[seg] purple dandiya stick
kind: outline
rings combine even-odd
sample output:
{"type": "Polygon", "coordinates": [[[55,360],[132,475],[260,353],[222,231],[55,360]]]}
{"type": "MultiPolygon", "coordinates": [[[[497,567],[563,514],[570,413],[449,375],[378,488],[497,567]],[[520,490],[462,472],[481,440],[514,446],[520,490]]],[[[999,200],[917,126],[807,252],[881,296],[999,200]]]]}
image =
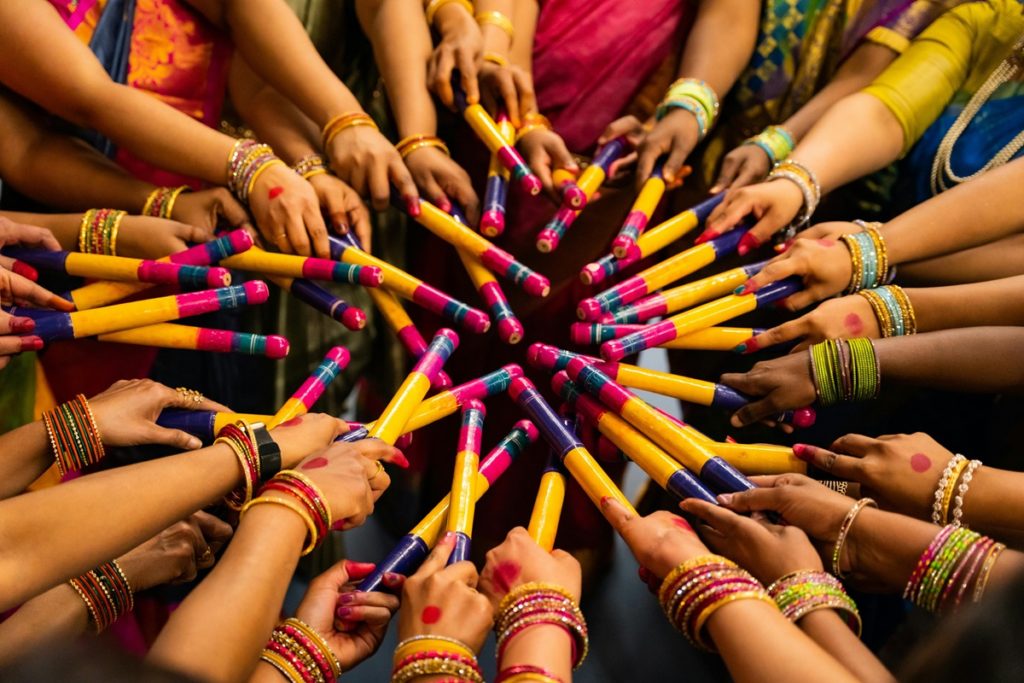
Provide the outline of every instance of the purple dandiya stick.
{"type": "Polygon", "coordinates": [[[458,441],[458,449],[455,462],[446,528],[455,535],[455,545],[447,563],[449,565],[469,559],[476,498],[475,493],[475,482],[478,471],[482,440],[484,422],[486,411],[482,402],[475,399],[468,402],[462,409],[462,418],[458,441]]]}
{"type": "MultiPolygon", "coordinates": [[[[402,537],[384,559],[377,563],[375,569],[358,585],[357,590],[368,592],[382,589],[384,573],[395,573],[408,576],[415,572],[436,542],[444,526],[450,506],[450,496],[446,496],[435,508],[406,535],[402,537]]],[[[516,423],[512,430],[490,451],[480,464],[473,493],[478,501],[523,451],[538,438],[538,430],[528,419],[516,423]]]]}
{"type": "Polygon", "coordinates": [[[260,355],[268,358],[279,359],[287,356],[290,346],[288,339],[278,335],[262,335],[211,328],[196,327],[169,323],[159,323],[150,325],[98,335],[98,341],[169,348],[227,353],[240,353],[248,355],[260,355]]]}
{"type": "Polygon", "coordinates": [[[364,328],[366,324],[366,313],[359,308],[352,305],[311,281],[301,278],[270,278],[277,284],[288,290],[294,297],[303,303],[343,324],[347,329],[358,331],[364,328]]]}
{"type": "Polygon", "coordinates": [[[666,184],[663,177],[663,167],[666,157],[661,157],[657,161],[648,179],[644,184],[618,234],[612,242],[612,252],[618,258],[623,258],[627,256],[630,250],[635,248],[636,241],[642,235],[660,202],[666,190],[666,184]]]}
{"type": "Polygon", "coordinates": [[[803,285],[801,279],[794,276],[769,284],[753,294],[741,295],[729,295],[689,310],[621,338],[604,342],[601,347],[601,355],[605,360],[614,361],[703,329],[713,326],[783,299],[802,289],[803,285]]]}
{"type": "Polygon", "coordinates": [[[339,346],[330,349],[313,373],[307,378],[299,388],[283,405],[277,412],[267,426],[271,429],[285,422],[308,412],[333,381],[350,362],[350,354],[347,349],[339,346]]]}
{"type": "MultiPolygon", "coordinates": [[[[509,173],[495,154],[492,154],[489,166],[483,201],[483,212],[480,224],[480,232],[491,239],[504,233],[508,190],[509,173]]],[[[499,131],[509,144],[514,144],[514,129],[503,107],[498,113],[497,122],[499,131]]]]}

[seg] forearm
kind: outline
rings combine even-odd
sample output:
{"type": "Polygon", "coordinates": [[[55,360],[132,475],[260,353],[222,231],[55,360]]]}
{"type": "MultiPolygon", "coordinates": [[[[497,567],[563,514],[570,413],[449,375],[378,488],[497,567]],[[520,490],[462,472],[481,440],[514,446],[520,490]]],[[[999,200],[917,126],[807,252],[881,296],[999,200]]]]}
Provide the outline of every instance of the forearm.
{"type": "Polygon", "coordinates": [[[567,630],[558,626],[541,625],[528,628],[517,635],[509,642],[499,663],[499,671],[518,665],[530,665],[543,668],[560,681],[570,681],[572,677],[572,642],[567,630]]]}
{"type": "Polygon", "coordinates": [[[990,326],[1007,326],[1024,325],[1024,276],[1014,277],[970,284],[928,288],[914,288],[905,290],[914,308],[918,331],[923,332],[955,328],[990,326]]]}
{"type": "Polygon", "coordinates": [[[290,165],[309,155],[319,152],[319,130],[315,123],[276,90],[261,80],[240,58],[233,63],[230,77],[232,100],[238,113],[259,139],[270,145],[278,156],[290,165]]]}
{"type": "MultiPolygon", "coordinates": [[[[493,23],[485,23],[481,27],[485,53],[495,53],[504,57],[509,57],[513,41],[506,32],[493,23]]],[[[498,12],[514,23],[515,2],[511,0],[477,0],[474,4],[477,15],[489,12],[498,12]]]]}
{"type": "Polygon", "coordinates": [[[707,82],[722,100],[731,88],[749,61],[757,37],[760,15],[760,3],[749,0],[705,0],[700,3],[693,26],[685,41],[677,73],[679,77],[696,78],[707,82]]]}
{"type": "Polygon", "coordinates": [[[946,255],[899,265],[898,282],[919,285],[946,285],[978,282],[1024,274],[1024,234],[1010,236],[987,244],[946,255]]]}
{"type": "Polygon", "coordinates": [[[971,528],[1018,547],[1024,537],[1024,478],[1022,473],[981,466],[974,474],[967,494],[964,498],[963,507],[964,520],[971,528]]]}
{"type": "Polygon", "coordinates": [[[4,499],[20,494],[54,463],[54,456],[51,450],[44,424],[39,420],[13,430],[0,437],[0,453],[4,454],[0,467],[0,499],[4,499]]]}
{"type": "Polygon", "coordinates": [[[0,665],[7,665],[17,660],[25,653],[33,651],[45,645],[58,645],[65,642],[70,642],[85,632],[89,624],[89,617],[85,603],[69,584],[62,583],[20,606],[16,612],[0,625],[0,665]]]}
{"type": "Polygon", "coordinates": [[[245,516],[228,548],[215,568],[192,592],[174,613],[150,651],[149,661],[213,682],[246,681],[254,670],[261,651],[278,619],[285,594],[300,555],[306,531],[303,521],[295,512],[277,505],[264,504],[253,507],[245,516]]]}
{"type": "Polygon", "coordinates": [[[860,681],[876,683],[884,681],[895,681],[894,677],[835,611],[827,609],[812,611],[799,621],[799,628],[825,651],[831,655],[860,681]]]}
{"type": "Polygon", "coordinates": [[[516,38],[513,42],[510,53],[510,61],[532,75],[532,54],[534,37],[536,30],[536,25],[539,13],[539,4],[537,0],[515,0],[512,19],[516,34],[516,38]]]}
{"type": "Polygon", "coordinates": [[[82,214],[44,214],[4,211],[0,211],[0,215],[15,222],[46,228],[50,230],[61,245],[63,249],[70,251],[76,251],[78,247],[78,238],[83,217],[82,214]]]}

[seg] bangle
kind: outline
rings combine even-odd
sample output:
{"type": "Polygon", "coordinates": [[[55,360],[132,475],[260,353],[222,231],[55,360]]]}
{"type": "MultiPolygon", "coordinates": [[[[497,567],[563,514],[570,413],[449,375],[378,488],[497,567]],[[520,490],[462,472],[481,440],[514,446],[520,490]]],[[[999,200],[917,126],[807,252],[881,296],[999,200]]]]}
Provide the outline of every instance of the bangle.
{"type": "Polygon", "coordinates": [[[757,146],[765,152],[772,166],[786,159],[792,151],[795,144],[792,134],[780,126],[769,125],[760,133],[745,140],[741,145],[748,145],[757,146]]]}
{"type": "Polygon", "coordinates": [[[411,154],[419,149],[429,147],[433,147],[442,151],[446,156],[450,156],[450,152],[447,146],[439,137],[432,135],[419,134],[405,137],[396,144],[396,149],[404,160],[411,154]]]}
{"type": "Polygon", "coordinates": [[[305,180],[318,175],[330,173],[323,158],[320,154],[313,153],[302,158],[290,167],[305,180]]]}
{"type": "Polygon", "coordinates": [[[996,558],[1003,548],[991,539],[964,528],[958,528],[948,525],[939,532],[922,554],[904,590],[903,597],[931,612],[956,612],[970,584],[975,586],[971,599],[976,602],[981,598],[990,572],[996,558]]]}
{"type": "Polygon", "coordinates": [[[787,159],[776,164],[768,176],[768,182],[780,179],[788,180],[797,185],[803,195],[804,201],[801,213],[792,222],[791,227],[800,227],[808,222],[819,204],[821,196],[821,188],[813,171],[803,164],[795,160],[787,159]]]}
{"type": "Polygon", "coordinates": [[[686,96],[663,101],[657,108],[655,114],[656,121],[660,121],[669,114],[672,109],[682,109],[693,114],[697,122],[698,128],[698,140],[703,140],[707,133],[710,126],[706,109],[699,101],[692,97],[686,96]]]}
{"type": "Polygon", "coordinates": [[[512,666],[502,669],[494,680],[494,683],[507,683],[515,681],[538,681],[544,683],[564,683],[560,678],[551,672],[541,667],[527,664],[521,664],[512,666]]]}
{"type": "Polygon", "coordinates": [[[476,14],[475,19],[478,25],[482,27],[486,25],[494,25],[504,32],[508,37],[510,41],[514,40],[515,33],[513,23],[507,16],[500,12],[496,11],[488,11],[476,14]]]}
{"type": "Polygon", "coordinates": [[[962,474],[969,465],[969,461],[965,458],[961,458],[952,466],[949,477],[942,489],[942,495],[940,501],[940,524],[949,524],[950,505],[953,499],[957,484],[962,474]]]}
{"type": "Polygon", "coordinates": [[[879,223],[869,224],[862,221],[853,221],[862,228],[862,232],[843,235],[840,238],[851,253],[851,278],[846,290],[846,294],[852,294],[864,289],[873,288],[887,281],[889,267],[885,243],[878,229],[879,223]]]}
{"type": "Polygon", "coordinates": [[[276,165],[283,165],[282,161],[276,156],[270,146],[256,142],[255,140],[243,138],[236,141],[228,158],[228,187],[240,202],[248,204],[248,199],[259,177],[269,168],[276,165]]]}
{"type": "Polygon", "coordinates": [[[861,618],[854,601],[848,596],[839,580],[832,575],[822,571],[805,570],[790,573],[772,583],[767,590],[782,612],[789,620],[795,623],[808,614],[819,609],[832,609],[841,613],[850,628],[859,638],[862,628],[861,618]]]}
{"type": "Polygon", "coordinates": [[[428,25],[432,25],[437,12],[443,7],[454,2],[466,9],[471,16],[474,14],[474,8],[472,3],[468,0],[433,0],[425,7],[425,17],[428,25]]]}
{"type": "Polygon", "coordinates": [[[444,650],[424,652],[408,656],[397,663],[392,671],[391,683],[407,683],[420,676],[435,675],[452,675],[461,680],[473,683],[483,683],[484,680],[475,656],[468,657],[462,654],[444,650]]]}
{"type": "Polygon", "coordinates": [[[953,486],[950,482],[955,482],[954,469],[958,474],[966,464],[966,458],[960,454],[956,454],[949,461],[941,473],[934,496],[931,520],[933,524],[944,524],[946,517],[946,511],[943,504],[945,491],[953,486]]]}
{"type": "Polygon", "coordinates": [[[261,660],[268,662],[286,678],[294,683],[305,683],[312,680],[318,683],[333,683],[338,680],[342,672],[340,663],[323,637],[314,629],[300,619],[293,617],[282,622],[275,627],[268,642],[261,655],[261,660]]]}
{"type": "Polygon", "coordinates": [[[80,225],[78,245],[81,253],[104,255],[116,255],[116,241],[121,222],[127,212],[110,209],[92,209],[85,212],[80,225]]]}
{"type": "Polygon", "coordinates": [[[44,412],[42,417],[54,455],[55,462],[62,478],[70,473],[79,471],[100,461],[105,455],[105,449],[89,405],[84,395],[80,394],[51,411],[44,412]]]}
{"type": "Polygon", "coordinates": [[[533,582],[517,586],[499,603],[494,628],[497,638],[497,653],[500,660],[507,645],[515,636],[530,627],[537,625],[554,625],[565,629],[573,639],[573,669],[577,669],[585,659],[589,649],[588,629],[584,618],[574,597],[563,588],[557,585],[533,582]]]}
{"type": "Polygon", "coordinates": [[[121,616],[134,610],[134,594],[130,583],[116,560],[104,564],[76,578],[70,579],[69,583],[86,605],[95,633],[103,631],[121,616]]]}
{"type": "Polygon", "coordinates": [[[961,526],[967,529],[967,525],[962,523],[964,499],[967,493],[975,472],[982,466],[982,461],[978,460],[971,460],[964,472],[955,494],[954,499],[955,506],[952,513],[950,521],[951,525],[958,529],[961,526]]]}
{"type": "Polygon", "coordinates": [[[223,426],[213,444],[224,443],[228,445],[238,460],[243,474],[243,481],[242,486],[232,491],[225,497],[224,502],[230,508],[237,511],[242,509],[252,499],[255,485],[260,479],[260,465],[258,452],[255,444],[250,437],[247,431],[236,423],[223,426]]]}
{"type": "Polygon", "coordinates": [[[553,126],[547,117],[537,112],[532,112],[523,116],[520,128],[516,131],[515,142],[517,144],[527,135],[532,132],[538,130],[553,130],[553,126]]]}
{"type": "Polygon", "coordinates": [[[488,51],[483,53],[483,61],[492,63],[502,67],[507,67],[510,63],[506,57],[496,52],[488,51]]]}
{"type": "Polygon", "coordinates": [[[474,657],[475,653],[470,646],[459,640],[441,635],[430,634],[410,637],[400,642],[395,650],[393,661],[397,662],[409,655],[432,650],[447,650],[462,654],[468,657],[474,657]]]}
{"type": "Polygon", "coordinates": [[[242,513],[256,503],[270,503],[282,505],[296,511],[306,523],[309,531],[309,537],[302,554],[307,556],[326,537],[332,526],[331,511],[322,492],[311,480],[295,470],[282,470],[267,482],[259,491],[259,496],[243,506],[242,513]],[[280,492],[284,497],[267,497],[268,492],[280,492]]]}
{"type": "Polygon", "coordinates": [[[322,130],[322,148],[326,150],[335,137],[345,130],[352,127],[363,126],[371,127],[375,130],[379,130],[377,124],[369,115],[361,111],[338,115],[329,120],[322,130]]]}
{"type": "Polygon", "coordinates": [[[173,210],[176,200],[181,193],[191,191],[187,185],[176,187],[159,187],[153,190],[148,196],[144,204],[141,215],[170,219],[172,218],[173,210]]]}
{"type": "Polygon", "coordinates": [[[916,316],[909,298],[904,290],[896,285],[886,285],[878,288],[862,290],[856,293],[868,301],[878,321],[883,338],[898,336],[911,335],[916,333],[916,316]]]}
{"type": "Polygon", "coordinates": [[[876,398],[880,390],[880,369],[875,348],[870,339],[859,338],[847,340],[841,339],[825,341],[811,346],[809,352],[812,379],[819,402],[822,406],[830,406],[843,401],[862,401],[876,398]]]}
{"type": "Polygon", "coordinates": [[[843,578],[844,575],[841,568],[841,558],[843,546],[856,518],[863,509],[868,506],[877,507],[876,502],[870,498],[861,498],[850,509],[840,526],[836,541],[833,548],[832,557],[832,574],[838,578],[843,578]]]}
{"type": "Polygon", "coordinates": [[[662,100],[663,105],[677,100],[691,99],[699,104],[705,113],[709,128],[714,123],[719,111],[719,98],[713,88],[703,80],[691,78],[681,78],[672,83],[667,90],[662,100]]]}

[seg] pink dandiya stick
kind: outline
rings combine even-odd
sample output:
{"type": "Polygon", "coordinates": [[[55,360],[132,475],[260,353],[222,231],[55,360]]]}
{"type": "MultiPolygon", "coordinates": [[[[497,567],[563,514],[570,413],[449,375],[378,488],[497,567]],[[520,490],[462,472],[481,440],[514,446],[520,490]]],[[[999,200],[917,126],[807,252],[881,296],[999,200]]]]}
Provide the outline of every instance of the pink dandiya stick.
{"type": "Polygon", "coordinates": [[[99,335],[98,341],[167,348],[259,355],[274,359],[286,357],[291,346],[286,338],[278,335],[262,335],[226,330],[188,326],[170,323],[160,323],[152,325],[99,335]]]}
{"type": "MultiPolygon", "coordinates": [[[[504,166],[496,154],[492,154],[489,166],[483,202],[483,211],[480,223],[480,232],[491,239],[503,233],[505,226],[505,222],[509,177],[509,172],[504,166]]],[[[497,118],[497,123],[499,131],[508,144],[514,144],[515,130],[504,109],[500,109],[497,118]]]]}
{"type": "Polygon", "coordinates": [[[366,326],[366,314],[361,310],[316,284],[306,279],[271,276],[270,280],[283,289],[289,292],[298,300],[340,322],[347,328],[357,332],[366,326]]]}
{"type": "MultiPolygon", "coordinates": [[[[738,346],[752,337],[765,332],[762,328],[711,327],[696,331],[658,345],[659,348],[683,350],[736,351],[738,346]]],[[[585,345],[598,345],[610,340],[617,339],[648,329],[649,325],[629,324],[610,325],[587,323],[573,323],[570,328],[570,338],[574,344],[585,345]]]]}
{"type": "Polygon", "coordinates": [[[447,531],[455,534],[455,546],[448,560],[449,565],[469,559],[476,498],[475,483],[478,472],[484,422],[486,411],[481,401],[474,399],[462,407],[462,417],[450,496],[450,506],[446,525],[447,531]]]}
{"type": "Polygon", "coordinates": [[[158,261],[112,256],[8,246],[3,249],[3,254],[32,265],[73,276],[117,281],[175,285],[184,288],[195,289],[227,286],[231,284],[231,275],[226,269],[187,265],[158,261]]]}
{"type": "Polygon", "coordinates": [[[271,253],[254,246],[242,253],[223,259],[222,264],[231,268],[255,272],[266,275],[338,282],[361,285],[367,287],[379,287],[383,281],[383,274],[380,268],[375,266],[341,263],[332,260],[278,253],[271,253]]]}
{"type": "Polygon", "coordinates": [[[285,422],[307,413],[334,380],[349,363],[351,356],[347,349],[337,346],[331,348],[315,370],[303,383],[299,388],[282,406],[267,425],[271,429],[285,422]]]}
{"type": "Polygon", "coordinates": [[[573,172],[561,168],[557,168],[552,171],[552,179],[554,187],[561,193],[563,206],[577,211],[582,210],[586,205],[589,198],[577,183],[577,177],[573,172]]]}
{"type": "Polygon", "coordinates": [[[661,201],[666,189],[666,184],[662,175],[663,171],[664,158],[658,160],[650,176],[643,186],[618,234],[612,242],[612,252],[618,258],[625,258],[635,246],[637,240],[644,232],[648,224],[661,201]]]}
{"type": "Polygon", "coordinates": [[[508,344],[516,344],[523,339],[524,328],[512,309],[505,294],[497,280],[489,270],[473,256],[462,249],[457,249],[458,255],[475,287],[497,323],[498,337],[508,344]]]}

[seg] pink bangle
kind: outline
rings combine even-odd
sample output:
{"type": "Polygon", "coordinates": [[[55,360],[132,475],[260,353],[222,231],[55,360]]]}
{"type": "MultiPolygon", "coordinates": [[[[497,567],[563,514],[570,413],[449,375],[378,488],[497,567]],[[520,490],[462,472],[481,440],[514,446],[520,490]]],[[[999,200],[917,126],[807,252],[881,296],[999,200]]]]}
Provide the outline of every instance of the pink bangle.
{"type": "Polygon", "coordinates": [[[285,659],[302,677],[306,683],[315,683],[316,679],[313,674],[296,654],[280,643],[272,642],[266,647],[285,659]]]}
{"type": "Polygon", "coordinates": [[[501,683],[514,676],[522,674],[534,674],[551,679],[559,683],[563,683],[561,678],[547,670],[533,665],[524,664],[522,665],[515,665],[501,670],[493,683],[501,683]]]}

